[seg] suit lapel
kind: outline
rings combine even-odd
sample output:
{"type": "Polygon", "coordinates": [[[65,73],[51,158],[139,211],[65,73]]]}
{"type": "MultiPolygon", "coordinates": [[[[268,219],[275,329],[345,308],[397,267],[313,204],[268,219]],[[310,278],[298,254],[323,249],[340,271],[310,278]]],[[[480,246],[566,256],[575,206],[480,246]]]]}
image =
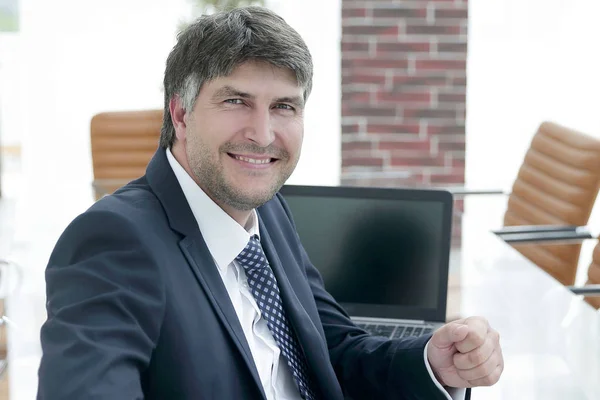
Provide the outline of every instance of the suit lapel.
{"type": "Polygon", "coordinates": [[[146,176],[149,184],[162,204],[172,229],[182,235],[179,245],[188,263],[220,321],[230,335],[237,350],[243,358],[264,398],[266,398],[253,358],[238,318],[214,261],[198,228],[196,221],[179,184],[168,162],[164,149],[159,149],[148,166],[146,176]]]}
{"type": "Polygon", "coordinates": [[[198,235],[188,236],[180,241],[180,247],[195,275],[200,285],[203,289],[215,312],[226,329],[231,336],[237,349],[241,354],[254,379],[256,384],[260,387],[262,393],[262,385],[250,350],[238,317],[230,299],[221,277],[206,245],[202,238],[202,236],[198,231],[198,235]]]}

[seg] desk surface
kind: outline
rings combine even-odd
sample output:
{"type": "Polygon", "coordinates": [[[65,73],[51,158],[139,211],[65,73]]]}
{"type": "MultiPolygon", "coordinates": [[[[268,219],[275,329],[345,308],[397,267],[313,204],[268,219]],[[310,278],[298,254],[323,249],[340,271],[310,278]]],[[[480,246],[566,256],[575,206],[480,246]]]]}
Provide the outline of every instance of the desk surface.
{"type": "MultiPolygon", "coordinates": [[[[474,399],[600,399],[600,314],[488,231],[498,227],[501,221],[496,203],[495,212],[484,206],[498,201],[479,198],[465,201],[465,213],[462,219],[462,233],[460,243],[454,250],[451,264],[452,286],[448,296],[452,316],[484,315],[500,333],[506,365],[503,377],[498,384],[490,388],[476,388],[473,393],[474,399]]],[[[61,204],[51,213],[32,214],[30,203],[17,216],[19,228],[11,256],[23,266],[24,277],[22,289],[10,297],[7,306],[7,313],[19,327],[8,331],[10,370],[10,400],[27,400],[35,398],[37,375],[40,354],[39,329],[45,318],[45,302],[43,273],[49,252],[63,227],[76,213],[88,206],[83,202],[72,208],[61,204]],[[46,222],[40,227],[40,216],[46,222]],[[56,218],[56,224],[52,224],[49,218],[56,218]]]]}
{"type": "Polygon", "coordinates": [[[461,316],[484,315],[500,333],[505,361],[505,372],[499,383],[493,387],[474,389],[473,397],[479,399],[600,399],[600,313],[566,289],[559,283],[511,247],[489,232],[489,224],[486,220],[486,211],[481,200],[465,201],[465,215],[462,219],[462,238],[458,257],[453,258],[454,268],[460,271],[458,312],[461,316]]]}

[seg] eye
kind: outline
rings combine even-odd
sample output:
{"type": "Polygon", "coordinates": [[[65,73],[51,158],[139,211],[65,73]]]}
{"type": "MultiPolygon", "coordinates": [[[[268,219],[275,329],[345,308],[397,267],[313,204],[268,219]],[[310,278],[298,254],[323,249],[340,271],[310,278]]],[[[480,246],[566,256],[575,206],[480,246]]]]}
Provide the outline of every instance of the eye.
{"type": "Polygon", "coordinates": [[[291,105],[283,103],[280,103],[275,105],[275,108],[283,110],[287,110],[294,111],[295,109],[291,105]]]}
{"type": "Polygon", "coordinates": [[[235,99],[228,99],[224,101],[225,103],[234,104],[243,104],[243,100],[238,98],[233,98],[235,99]]]}

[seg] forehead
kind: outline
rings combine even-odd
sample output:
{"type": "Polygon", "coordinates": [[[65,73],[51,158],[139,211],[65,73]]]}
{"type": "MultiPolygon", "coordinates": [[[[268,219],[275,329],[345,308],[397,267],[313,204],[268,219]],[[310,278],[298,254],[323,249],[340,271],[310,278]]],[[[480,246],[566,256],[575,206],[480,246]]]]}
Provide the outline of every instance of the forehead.
{"type": "Polygon", "coordinates": [[[219,77],[206,84],[214,90],[218,90],[221,87],[227,85],[233,85],[238,89],[250,92],[279,91],[285,91],[289,94],[301,94],[303,90],[298,83],[295,72],[287,68],[281,68],[265,62],[249,61],[238,65],[230,75],[219,77]]]}

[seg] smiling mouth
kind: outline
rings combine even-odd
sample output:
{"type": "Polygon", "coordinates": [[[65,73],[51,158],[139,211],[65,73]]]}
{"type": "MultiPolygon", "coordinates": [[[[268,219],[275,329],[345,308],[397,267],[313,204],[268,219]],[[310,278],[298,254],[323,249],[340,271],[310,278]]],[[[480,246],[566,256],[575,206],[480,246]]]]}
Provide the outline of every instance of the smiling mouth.
{"type": "Polygon", "coordinates": [[[271,163],[277,161],[277,159],[275,158],[260,158],[260,159],[244,156],[228,153],[229,156],[237,160],[257,165],[263,165],[271,163]]]}

